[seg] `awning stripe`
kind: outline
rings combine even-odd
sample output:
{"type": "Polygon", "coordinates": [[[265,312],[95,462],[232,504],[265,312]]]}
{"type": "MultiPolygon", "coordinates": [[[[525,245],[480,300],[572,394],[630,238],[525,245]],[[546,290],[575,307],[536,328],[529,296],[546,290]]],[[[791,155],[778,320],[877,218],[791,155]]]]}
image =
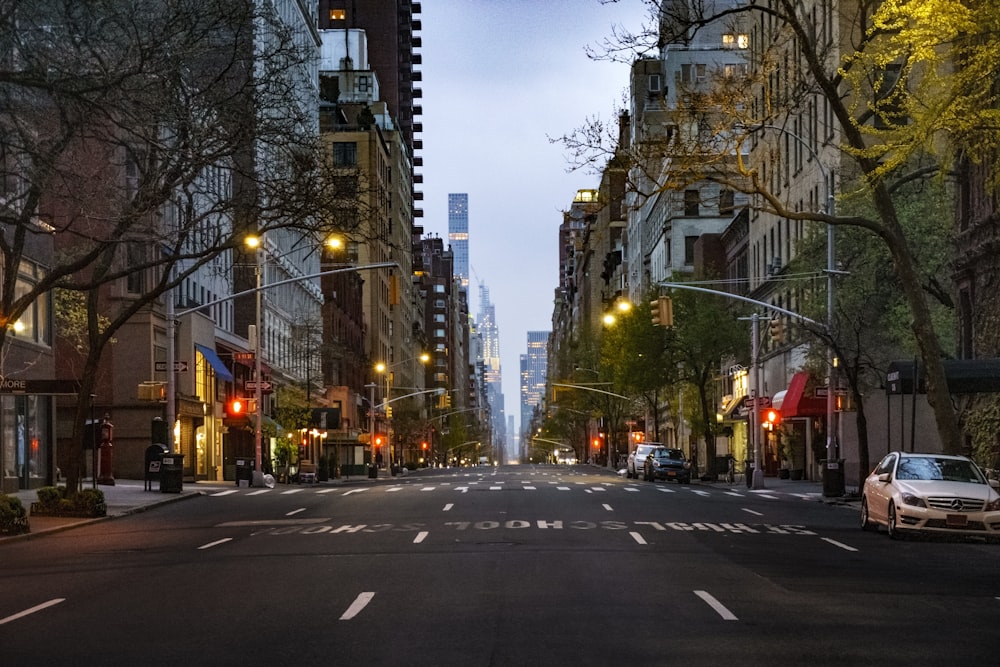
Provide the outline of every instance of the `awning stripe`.
{"type": "Polygon", "coordinates": [[[234,378],[232,374],[218,355],[214,349],[196,343],[195,346],[198,352],[202,354],[215,371],[216,377],[225,381],[233,382],[234,378]]]}

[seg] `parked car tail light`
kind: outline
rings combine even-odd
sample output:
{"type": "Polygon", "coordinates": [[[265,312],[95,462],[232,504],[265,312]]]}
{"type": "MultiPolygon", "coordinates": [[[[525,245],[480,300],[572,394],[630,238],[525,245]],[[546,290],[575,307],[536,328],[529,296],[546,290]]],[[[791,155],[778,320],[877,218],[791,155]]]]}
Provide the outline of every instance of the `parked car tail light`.
{"type": "Polygon", "coordinates": [[[920,497],[914,494],[910,493],[904,493],[900,496],[902,500],[905,504],[920,507],[927,507],[925,501],[920,497]]]}

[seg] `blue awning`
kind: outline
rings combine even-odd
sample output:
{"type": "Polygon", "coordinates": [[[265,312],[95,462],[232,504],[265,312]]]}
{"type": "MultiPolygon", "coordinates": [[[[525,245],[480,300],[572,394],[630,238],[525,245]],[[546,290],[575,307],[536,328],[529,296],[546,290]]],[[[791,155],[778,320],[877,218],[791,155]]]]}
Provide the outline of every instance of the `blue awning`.
{"type": "Polygon", "coordinates": [[[232,374],[218,355],[214,349],[199,344],[195,344],[196,349],[202,354],[215,371],[216,377],[225,381],[233,382],[234,378],[232,374]]]}

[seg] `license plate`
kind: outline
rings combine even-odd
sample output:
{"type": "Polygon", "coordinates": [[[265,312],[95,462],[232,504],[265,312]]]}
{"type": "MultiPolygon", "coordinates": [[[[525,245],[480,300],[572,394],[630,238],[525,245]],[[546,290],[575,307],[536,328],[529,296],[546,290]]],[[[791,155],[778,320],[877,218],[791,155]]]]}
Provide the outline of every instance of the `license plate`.
{"type": "Polygon", "coordinates": [[[667,476],[676,476],[676,472],[674,471],[667,471],[667,476]]]}
{"type": "Polygon", "coordinates": [[[968,517],[964,514],[948,514],[946,517],[946,525],[949,527],[965,527],[968,523],[968,517]]]}

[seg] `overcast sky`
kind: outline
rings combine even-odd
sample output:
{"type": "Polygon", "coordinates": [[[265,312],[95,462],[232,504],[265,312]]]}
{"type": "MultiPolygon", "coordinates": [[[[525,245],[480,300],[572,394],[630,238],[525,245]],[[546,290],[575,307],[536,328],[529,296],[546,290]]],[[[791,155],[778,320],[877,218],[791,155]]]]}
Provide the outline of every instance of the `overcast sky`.
{"type": "Polygon", "coordinates": [[[604,6],[596,0],[424,0],[421,4],[422,71],[423,177],[424,234],[447,238],[447,194],[469,193],[470,302],[473,316],[479,314],[479,282],[487,284],[498,320],[505,410],[520,428],[520,355],[526,352],[526,331],[550,331],[554,291],[558,282],[558,227],[578,188],[597,188],[598,177],[581,172],[567,173],[567,157],[562,147],[548,140],[571,132],[591,117],[614,118],[629,84],[627,65],[589,60],[584,47],[597,45],[612,34],[613,24],[639,31],[647,12],[642,0],[625,0],[604,6]]]}

